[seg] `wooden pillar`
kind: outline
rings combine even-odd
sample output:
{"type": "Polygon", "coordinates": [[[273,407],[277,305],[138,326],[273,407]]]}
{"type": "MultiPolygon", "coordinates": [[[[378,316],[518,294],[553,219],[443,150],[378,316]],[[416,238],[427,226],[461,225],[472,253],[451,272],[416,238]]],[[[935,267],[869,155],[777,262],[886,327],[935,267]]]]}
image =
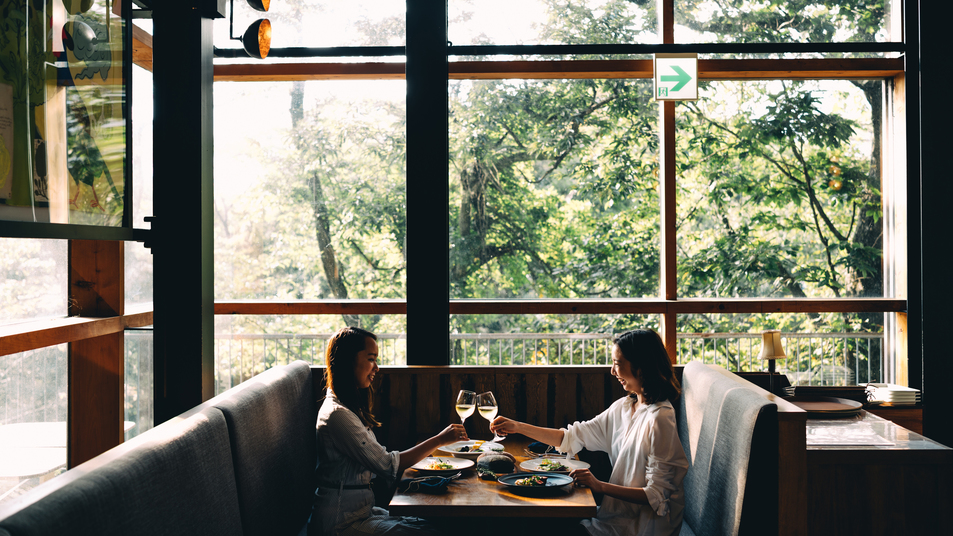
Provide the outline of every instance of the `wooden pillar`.
{"type": "Polygon", "coordinates": [[[172,1],[156,3],[153,11],[154,139],[154,215],[151,219],[154,266],[154,355],[155,425],[164,422],[210,398],[214,392],[213,213],[213,109],[212,20],[207,9],[195,9],[198,2],[172,1]]]}
{"type": "Polygon", "coordinates": [[[446,2],[441,0],[407,0],[406,25],[406,95],[407,121],[406,132],[407,154],[406,174],[407,224],[407,345],[408,365],[436,365],[449,364],[449,295],[448,251],[449,241],[447,220],[449,199],[447,168],[448,142],[448,120],[447,11],[446,2]]]}
{"type": "MultiPolygon", "coordinates": [[[[121,443],[123,438],[124,332],[116,333],[69,343],[68,468],[74,467],[121,443]]],[[[123,281],[124,243],[117,241],[71,240],[69,244],[69,297],[68,312],[70,316],[95,317],[118,317],[124,313],[123,281]]]]}

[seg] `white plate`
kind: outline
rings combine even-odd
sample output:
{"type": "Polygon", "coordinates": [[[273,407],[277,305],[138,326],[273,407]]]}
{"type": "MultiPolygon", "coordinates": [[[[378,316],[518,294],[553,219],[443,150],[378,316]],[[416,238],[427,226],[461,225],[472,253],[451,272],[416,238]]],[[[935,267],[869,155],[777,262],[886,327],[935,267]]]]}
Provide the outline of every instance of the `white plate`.
{"type": "Polygon", "coordinates": [[[534,458],[520,463],[520,468],[525,471],[536,472],[568,473],[573,470],[578,469],[587,469],[591,466],[584,461],[553,457],[551,458],[534,458]],[[543,465],[545,461],[550,461],[557,462],[567,467],[565,470],[556,470],[550,469],[543,465]]]}
{"type": "Polygon", "coordinates": [[[424,474],[440,476],[446,476],[454,474],[462,470],[470,468],[474,465],[474,461],[462,458],[446,457],[428,457],[410,467],[424,474]],[[452,465],[452,469],[431,469],[430,466],[435,462],[452,465]]]}
{"type": "Polygon", "coordinates": [[[437,449],[439,451],[458,458],[465,458],[474,460],[482,454],[489,452],[504,451],[504,445],[497,443],[484,441],[477,451],[471,450],[467,452],[461,452],[461,449],[465,447],[472,449],[474,445],[482,442],[473,440],[462,441],[446,445],[437,449]]]}

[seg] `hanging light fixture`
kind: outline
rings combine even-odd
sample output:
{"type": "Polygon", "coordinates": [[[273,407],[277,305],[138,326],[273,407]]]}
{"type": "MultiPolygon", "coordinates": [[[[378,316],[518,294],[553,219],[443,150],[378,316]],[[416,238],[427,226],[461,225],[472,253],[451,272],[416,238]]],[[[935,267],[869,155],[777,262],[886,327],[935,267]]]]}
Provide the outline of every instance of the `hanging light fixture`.
{"type": "MultiPolygon", "coordinates": [[[[230,39],[241,41],[244,49],[249,56],[254,58],[261,59],[266,58],[270,49],[272,29],[269,19],[259,19],[251,24],[241,37],[234,37],[234,0],[231,0],[230,21],[230,39]]],[[[246,0],[249,6],[258,11],[263,12],[267,12],[270,6],[270,0],[246,0]]]]}

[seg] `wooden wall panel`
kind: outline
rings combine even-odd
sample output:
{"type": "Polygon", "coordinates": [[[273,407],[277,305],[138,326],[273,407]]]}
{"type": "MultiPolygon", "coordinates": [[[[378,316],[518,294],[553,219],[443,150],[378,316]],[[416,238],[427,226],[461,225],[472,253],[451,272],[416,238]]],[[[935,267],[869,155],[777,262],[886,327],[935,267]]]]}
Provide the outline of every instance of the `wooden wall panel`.
{"type": "Polygon", "coordinates": [[[579,390],[579,397],[580,403],[578,415],[587,418],[597,415],[607,407],[606,401],[605,378],[605,374],[586,373],[580,375],[579,390]]]}
{"type": "Polygon", "coordinates": [[[578,373],[555,373],[553,377],[554,390],[551,394],[551,398],[554,399],[554,407],[553,418],[548,424],[552,427],[563,427],[576,421],[577,420],[577,393],[576,388],[578,373]]]}
{"type": "MultiPolygon", "coordinates": [[[[528,367],[436,367],[382,368],[376,381],[373,412],[383,426],[375,432],[383,445],[391,449],[405,449],[437,433],[449,424],[460,421],[453,408],[459,390],[466,389],[479,393],[491,390],[496,396],[501,415],[534,424],[551,427],[563,427],[574,422],[593,418],[625,394],[606,366],[561,367],[557,368],[528,367]]],[[[492,437],[486,420],[475,413],[465,422],[468,433],[473,439],[488,439],[492,437]]],[[[313,377],[319,400],[324,394],[323,367],[314,366],[313,377]]]]}
{"type": "Polygon", "coordinates": [[[124,381],[124,332],[70,343],[69,356],[68,451],[68,467],[72,468],[122,443],[123,435],[124,405],[122,397],[124,381]]]}
{"type": "Polygon", "coordinates": [[[526,422],[543,424],[547,424],[548,406],[548,375],[543,373],[527,373],[524,380],[525,390],[525,402],[526,406],[521,410],[517,409],[517,415],[526,422]]]}
{"type": "Polygon", "coordinates": [[[400,448],[406,448],[437,433],[450,424],[450,412],[442,410],[451,408],[454,402],[449,396],[442,400],[440,394],[440,375],[435,373],[415,374],[416,386],[416,406],[414,414],[415,419],[414,434],[412,442],[400,448]]]}

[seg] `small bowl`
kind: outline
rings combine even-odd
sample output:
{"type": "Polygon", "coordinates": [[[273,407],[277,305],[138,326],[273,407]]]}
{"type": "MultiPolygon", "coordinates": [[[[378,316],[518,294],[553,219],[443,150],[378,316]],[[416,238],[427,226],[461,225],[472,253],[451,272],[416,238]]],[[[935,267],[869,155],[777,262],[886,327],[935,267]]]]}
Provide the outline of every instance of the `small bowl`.
{"type": "Polygon", "coordinates": [[[471,448],[480,441],[471,440],[467,441],[462,441],[442,446],[436,450],[458,458],[466,458],[474,461],[482,454],[489,452],[495,452],[505,450],[502,444],[491,442],[483,442],[479,450],[460,451],[465,447],[471,448]]]}

